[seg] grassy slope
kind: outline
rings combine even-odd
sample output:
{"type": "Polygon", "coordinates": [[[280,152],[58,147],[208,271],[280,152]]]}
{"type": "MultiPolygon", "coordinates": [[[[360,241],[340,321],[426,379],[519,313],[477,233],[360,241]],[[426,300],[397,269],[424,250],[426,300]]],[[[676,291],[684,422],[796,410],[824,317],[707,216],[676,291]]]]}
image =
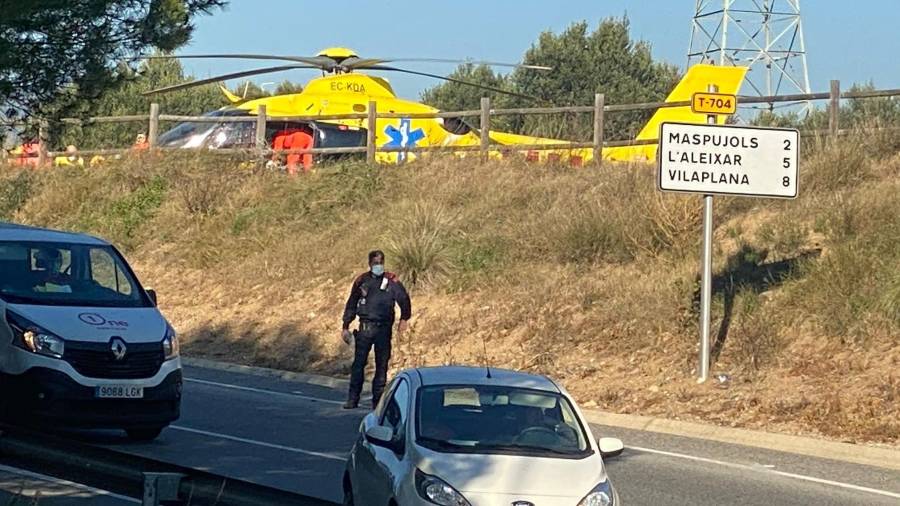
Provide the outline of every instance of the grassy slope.
{"type": "Polygon", "coordinates": [[[387,250],[389,269],[398,270],[413,288],[415,316],[412,333],[396,340],[394,366],[458,362],[490,364],[553,374],[585,403],[606,409],[897,445],[900,427],[900,139],[860,137],[826,148],[807,143],[799,200],[716,199],[715,328],[722,346],[712,370],[731,379],[699,386],[693,382],[697,344],[697,281],[700,198],[656,193],[652,166],[606,166],[602,170],[444,160],[398,168],[334,167],[292,181],[273,174],[254,174],[225,159],[132,159],[98,171],[60,171],[37,175],[5,173],[0,181],[0,218],[95,233],[121,244],[146,284],[158,289],[163,309],[183,335],[186,353],[257,365],[345,374],[351,354],[338,338],[340,312],[352,277],[364,268],[365,252],[378,246],[387,250]]]}

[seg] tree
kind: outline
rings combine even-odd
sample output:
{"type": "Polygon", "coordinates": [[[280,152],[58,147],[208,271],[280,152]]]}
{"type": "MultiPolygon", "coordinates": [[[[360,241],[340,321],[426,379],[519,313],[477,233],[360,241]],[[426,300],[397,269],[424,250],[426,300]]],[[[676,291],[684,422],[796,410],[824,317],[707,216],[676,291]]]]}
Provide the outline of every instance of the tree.
{"type": "Polygon", "coordinates": [[[25,116],[35,113],[65,116],[70,107],[98,97],[105,91],[118,85],[125,74],[117,62],[143,53],[152,48],[171,51],[187,42],[192,32],[191,20],[198,14],[209,13],[225,4],[225,0],[8,0],[0,2],[0,95],[0,102],[7,116],[25,116]]]}
{"type": "MultiPolygon", "coordinates": [[[[77,115],[113,116],[147,114],[151,102],[159,103],[161,112],[165,114],[186,115],[199,115],[219,108],[228,104],[222,92],[213,84],[150,96],[142,95],[146,91],[191,80],[185,76],[180,61],[173,59],[150,59],[141,64],[136,74],[124,76],[120,86],[106,91],[90,102],[84,101],[70,105],[69,110],[77,115]]],[[[147,122],[103,124],[67,127],[63,129],[51,128],[51,145],[59,146],[74,144],[82,149],[128,147],[134,140],[137,133],[147,133],[147,122]]],[[[165,124],[161,124],[161,130],[165,130],[165,124]]]]}
{"type": "MultiPolygon", "coordinates": [[[[421,99],[424,103],[445,111],[457,111],[479,109],[481,97],[489,97],[496,103],[500,103],[506,95],[474,87],[448,81],[428,89],[421,94],[421,99]]],[[[494,72],[489,66],[467,63],[459,66],[449,77],[490,87],[508,90],[510,86],[506,76],[494,72]]]]}
{"type": "Polygon", "coordinates": [[[254,82],[248,80],[240,83],[233,88],[231,92],[245,100],[252,100],[271,96],[271,94],[254,82]]]}
{"type": "MultiPolygon", "coordinates": [[[[680,76],[675,66],[652,61],[650,43],[643,41],[631,41],[628,19],[609,18],[602,21],[596,30],[590,33],[586,22],[575,23],[558,35],[548,32],[541,33],[537,43],[525,53],[524,63],[554,67],[553,72],[539,72],[518,68],[512,76],[515,91],[540,98],[544,101],[555,105],[592,104],[596,93],[604,93],[608,103],[636,103],[663,100],[677,83],[680,76]]],[[[606,120],[607,129],[617,138],[633,138],[652,113],[629,112],[610,114],[606,120]]],[[[559,120],[548,126],[557,131],[547,132],[569,138],[586,140],[590,138],[592,129],[590,116],[570,117],[565,123],[559,120]]],[[[519,118],[525,128],[548,128],[538,122],[538,117],[519,118]]],[[[521,99],[512,99],[522,106],[521,99]]]]}
{"type": "Polygon", "coordinates": [[[247,80],[240,83],[231,90],[234,94],[246,100],[251,100],[278,95],[298,93],[302,92],[303,88],[300,84],[285,80],[278,84],[274,92],[269,92],[259,85],[251,81],[247,80]]]}
{"type": "MultiPolygon", "coordinates": [[[[839,124],[841,129],[861,128],[897,127],[900,122],[900,100],[896,97],[879,97],[877,98],[855,98],[843,101],[839,114],[839,124]]],[[[794,111],[783,112],[763,111],[751,121],[754,125],[796,128],[803,130],[820,130],[829,128],[830,115],[825,107],[820,107],[811,110],[803,116],[794,111]]],[[[854,92],[873,91],[877,88],[871,82],[866,84],[854,84],[849,91],[854,92]]]]}
{"type": "MultiPolygon", "coordinates": [[[[534,100],[511,96],[500,96],[494,101],[500,107],[530,107],[542,105],[589,105],[593,103],[595,93],[605,93],[607,103],[631,103],[663,100],[677,83],[680,75],[674,66],[653,61],[648,42],[630,40],[628,18],[609,18],[600,22],[596,30],[590,33],[586,22],[573,23],[561,33],[543,32],[525,55],[523,63],[553,67],[553,71],[542,71],[520,68],[498,81],[496,75],[482,71],[465,73],[463,66],[455,74],[483,84],[496,84],[501,81],[508,90],[538,98],[534,100]]],[[[589,115],[568,117],[536,116],[511,116],[509,120],[513,129],[520,132],[579,140],[591,139],[592,121],[589,115]]],[[[478,104],[471,96],[483,96],[481,90],[454,83],[444,83],[424,92],[423,99],[434,99],[439,106],[464,104],[468,107],[478,104]]],[[[632,138],[651,114],[635,112],[610,114],[606,121],[608,132],[615,134],[607,138],[632,138]]]]}
{"type": "Polygon", "coordinates": [[[288,80],[283,80],[277,87],[274,94],[276,95],[293,94],[301,93],[303,90],[303,86],[297,83],[292,82],[288,80]]]}

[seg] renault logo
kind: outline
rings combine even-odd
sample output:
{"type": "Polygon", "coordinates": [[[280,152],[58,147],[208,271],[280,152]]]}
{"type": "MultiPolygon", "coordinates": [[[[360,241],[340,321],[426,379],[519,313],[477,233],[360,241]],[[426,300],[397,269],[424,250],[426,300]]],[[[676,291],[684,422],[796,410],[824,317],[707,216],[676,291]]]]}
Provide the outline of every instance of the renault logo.
{"type": "Polygon", "coordinates": [[[120,361],[124,359],[127,352],[127,348],[125,343],[122,339],[118,337],[114,337],[110,342],[110,349],[112,353],[115,360],[120,361]]]}

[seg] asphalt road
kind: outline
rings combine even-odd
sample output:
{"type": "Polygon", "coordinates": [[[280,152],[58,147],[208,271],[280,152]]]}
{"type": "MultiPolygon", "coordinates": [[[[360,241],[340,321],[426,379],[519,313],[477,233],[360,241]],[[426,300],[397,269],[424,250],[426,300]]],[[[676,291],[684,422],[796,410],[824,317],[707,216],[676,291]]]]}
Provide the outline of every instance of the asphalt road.
{"type": "MultiPolygon", "coordinates": [[[[186,382],[182,418],[152,443],[130,443],[118,432],[75,433],[76,437],[127,452],[340,502],[343,462],[366,410],[342,411],[343,390],[274,378],[191,367],[185,367],[186,382]]],[[[813,505],[858,506],[900,505],[900,472],[730,444],[594,425],[595,434],[621,438],[627,447],[622,455],[607,462],[609,473],[625,505],[813,505]]]]}

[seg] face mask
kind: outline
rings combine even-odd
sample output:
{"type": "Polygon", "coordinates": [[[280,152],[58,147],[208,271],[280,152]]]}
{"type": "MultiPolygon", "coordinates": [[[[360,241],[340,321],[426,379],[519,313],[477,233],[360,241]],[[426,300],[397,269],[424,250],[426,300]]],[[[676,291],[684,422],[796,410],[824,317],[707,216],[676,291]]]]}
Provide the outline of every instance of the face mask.
{"type": "Polygon", "coordinates": [[[384,266],[381,264],[376,264],[371,266],[371,270],[372,274],[376,276],[380,276],[384,274],[384,266]]]}

